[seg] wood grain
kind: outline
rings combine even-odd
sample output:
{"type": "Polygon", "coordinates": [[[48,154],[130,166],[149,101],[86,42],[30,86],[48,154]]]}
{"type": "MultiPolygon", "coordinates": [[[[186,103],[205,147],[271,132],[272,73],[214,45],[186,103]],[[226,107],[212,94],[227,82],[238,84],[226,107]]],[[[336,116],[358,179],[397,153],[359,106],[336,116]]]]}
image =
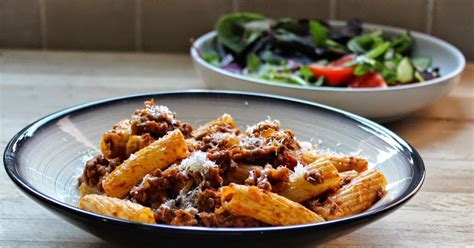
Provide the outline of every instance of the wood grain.
{"type": "MultiPolygon", "coordinates": [[[[391,215],[362,229],[330,242],[324,246],[331,247],[352,246],[356,247],[403,246],[474,246],[474,65],[468,65],[458,86],[453,92],[430,107],[416,113],[406,119],[385,125],[407,140],[420,152],[426,163],[427,178],[421,190],[411,201],[391,215]]],[[[24,126],[44,115],[70,106],[106,97],[153,91],[205,87],[193,70],[189,57],[184,55],[158,54],[58,52],[0,50],[0,147],[2,151],[10,138],[24,126]]],[[[1,169],[0,176],[0,247],[110,247],[112,246],[55,216],[32,201],[20,192],[1,169]]]]}

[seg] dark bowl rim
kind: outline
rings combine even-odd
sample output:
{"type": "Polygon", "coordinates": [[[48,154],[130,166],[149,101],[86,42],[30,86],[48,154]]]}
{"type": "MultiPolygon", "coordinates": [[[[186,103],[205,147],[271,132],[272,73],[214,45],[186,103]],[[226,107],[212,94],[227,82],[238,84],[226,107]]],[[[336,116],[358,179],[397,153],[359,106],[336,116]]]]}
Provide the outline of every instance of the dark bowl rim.
{"type": "Polygon", "coordinates": [[[228,234],[257,233],[264,234],[264,233],[306,229],[307,228],[319,228],[331,225],[342,225],[385,214],[401,206],[417,193],[425,180],[425,167],[422,159],[418,152],[405,140],[386,128],[363,117],[335,108],[321,104],[293,98],[260,93],[220,90],[198,90],[191,90],[161,91],[157,92],[144,93],[108,98],[85,103],[54,112],[35,121],[28,125],[11,138],[5,149],[3,159],[5,170],[12,181],[23,191],[35,199],[50,206],[96,222],[108,222],[125,227],[173,232],[183,232],[197,234],[201,233],[206,234],[212,233],[221,235],[228,234]],[[29,139],[34,132],[53,121],[78,111],[86,111],[91,107],[107,104],[111,104],[130,99],[150,97],[156,97],[162,95],[190,95],[236,95],[277,100],[304,105],[344,117],[346,119],[352,120],[392,139],[408,153],[413,162],[413,180],[402,194],[386,206],[372,209],[350,217],[329,221],[299,225],[271,227],[241,228],[217,228],[176,226],[161,224],[149,224],[129,221],[102,215],[83,210],[55,199],[37,190],[22,178],[17,169],[16,156],[17,148],[29,139]]]}

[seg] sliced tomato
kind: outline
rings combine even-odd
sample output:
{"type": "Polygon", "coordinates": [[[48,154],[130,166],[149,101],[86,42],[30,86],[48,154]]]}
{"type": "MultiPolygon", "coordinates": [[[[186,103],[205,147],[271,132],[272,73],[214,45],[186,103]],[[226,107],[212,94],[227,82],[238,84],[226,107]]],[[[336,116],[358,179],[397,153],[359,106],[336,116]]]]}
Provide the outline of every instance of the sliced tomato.
{"type": "Polygon", "coordinates": [[[309,68],[316,77],[325,77],[329,84],[337,86],[338,85],[343,85],[348,83],[353,76],[354,68],[352,67],[343,66],[344,64],[353,60],[353,56],[346,56],[342,58],[327,65],[315,64],[309,65],[309,68]]]}
{"type": "Polygon", "coordinates": [[[388,87],[387,83],[385,82],[383,77],[378,73],[376,72],[371,72],[373,73],[368,73],[362,76],[354,77],[349,84],[348,87],[357,88],[383,88],[388,87]]]}
{"type": "Polygon", "coordinates": [[[354,55],[350,54],[352,55],[347,55],[331,63],[330,64],[330,65],[335,66],[343,66],[345,63],[352,62],[355,57],[355,55],[354,55]]]}

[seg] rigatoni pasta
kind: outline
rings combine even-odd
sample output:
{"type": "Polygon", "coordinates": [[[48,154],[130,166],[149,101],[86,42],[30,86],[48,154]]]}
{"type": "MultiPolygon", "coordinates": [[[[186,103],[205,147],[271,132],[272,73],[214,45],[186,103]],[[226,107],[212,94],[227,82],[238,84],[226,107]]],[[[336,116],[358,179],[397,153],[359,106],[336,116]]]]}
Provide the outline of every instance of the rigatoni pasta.
{"type": "Polygon", "coordinates": [[[155,221],[152,210],[139,204],[133,203],[129,201],[110,197],[102,195],[93,194],[89,194],[81,198],[79,205],[80,208],[86,210],[109,216],[114,217],[125,219],[132,221],[148,223],[155,223],[155,221]]]}
{"type": "Polygon", "coordinates": [[[289,225],[293,225],[325,221],[322,217],[297,203],[277,194],[260,189],[254,186],[248,186],[231,184],[222,188],[222,197],[221,195],[222,208],[234,214],[251,217],[274,226],[289,225]]]}
{"type": "Polygon", "coordinates": [[[338,186],[340,180],[338,171],[330,160],[323,158],[305,166],[296,167],[294,172],[290,177],[288,184],[282,191],[278,192],[281,195],[296,202],[302,202],[310,199],[338,186]]]}
{"type": "Polygon", "coordinates": [[[79,203],[80,208],[101,214],[133,221],[174,225],[214,227],[251,227],[293,225],[321,222],[353,215],[370,208],[385,192],[386,178],[376,170],[368,170],[368,161],[360,156],[331,154],[317,150],[314,145],[298,140],[292,130],[282,129],[280,122],[269,118],[241,131],[228,113],[194,130],[190,124],[179,121],[176,114],[164,106],[155,105],[154,101],[146,101],[143,109],[137,109],[130,118],[122,121],[104,133],[101,142],[101,153],[87,162],[80,183],[79,191],[82,197],[79,203]]]}
{"type": "Polygon", "coordinates": [[[125,197],[129,192],[131,188],[141,181],[143,177],[157,169],[163,169],[175,161],[186,157],[188,153],[186,142],[182,134],[179,130],[176,130],[138,151],[125,161],[113,171],[105,177],[102,183],[102,187],[107,195],[119,198],[125,197]]]}
{"type": "Polygon", "coordinates": [[[341,218],[357,214],[371,207],[373,203],[382,197],[385,192],[386,180],[382,173],[374,170],[368,170],[361,173],[354,178],[353,178],[351,182],[345,185],[334,194],[329,197],[322,206],[316,209],[316,212],[323,216],[325,219],[330,220],[341,218]]]}
{"type": "Polygon", "coordinates": [[[367,170],[368,166],[368,162],[366,159],[359,156],[343,155],[327,155],[328,159],[334,163],[339,172],[343,172],[353,170],[360,172],[367,170]]]}

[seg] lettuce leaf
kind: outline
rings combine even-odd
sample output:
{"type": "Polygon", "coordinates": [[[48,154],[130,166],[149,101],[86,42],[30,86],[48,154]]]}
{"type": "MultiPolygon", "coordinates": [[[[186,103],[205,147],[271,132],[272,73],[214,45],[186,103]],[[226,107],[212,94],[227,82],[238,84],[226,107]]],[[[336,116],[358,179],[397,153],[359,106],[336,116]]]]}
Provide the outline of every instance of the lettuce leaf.
{"type": "Polygon", "coordinates": [[[250,44],[260,37],[260,32],[258,28],[265,24],[260,23],[260,25],[256,24],[250,25],[246,30],[245,25],[252,22],[262,20],[266,18],[262,15],[252,13],[242,12],[238,12],[222,16],[218,21],[215,27],[218,33],[218,41],[222,43],[226,47],[235,53],[239,53],[243,50],[250,44]]]}

